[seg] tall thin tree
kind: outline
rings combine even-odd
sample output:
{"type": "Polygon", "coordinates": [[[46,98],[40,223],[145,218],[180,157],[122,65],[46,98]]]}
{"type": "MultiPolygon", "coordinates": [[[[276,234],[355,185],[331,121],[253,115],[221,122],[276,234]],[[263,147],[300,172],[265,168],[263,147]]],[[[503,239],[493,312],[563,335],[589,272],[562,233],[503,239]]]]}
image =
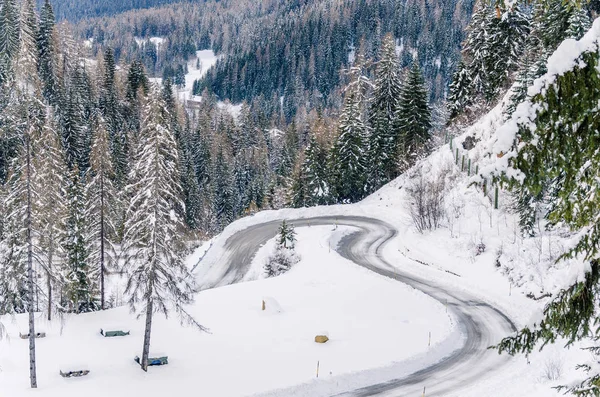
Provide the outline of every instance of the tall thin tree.
{"type": "Polygon", "coordinates": [[[131,197],[124,233],[124,244],[126,255],[126,267],[129,277],[126,290],[130,297],[129,304],[132,310],[140,316],[145,313],[146,323],[141,362],[142,369],[147,372],[153,313],[160,312],[167,316],[171,308],[180,315],[181,320],[189,323],[201,330],[207,330],[189,315],[183,306],[193,300],[193,281],[181,255],[181,233],[186,230],[179,209],[183,207],[177,146],[174,135],[170,128],[168,110],[158,87],[153,85],[143,111],[142,128],[140,133],[137,151],[127,190],[131,197]]]}

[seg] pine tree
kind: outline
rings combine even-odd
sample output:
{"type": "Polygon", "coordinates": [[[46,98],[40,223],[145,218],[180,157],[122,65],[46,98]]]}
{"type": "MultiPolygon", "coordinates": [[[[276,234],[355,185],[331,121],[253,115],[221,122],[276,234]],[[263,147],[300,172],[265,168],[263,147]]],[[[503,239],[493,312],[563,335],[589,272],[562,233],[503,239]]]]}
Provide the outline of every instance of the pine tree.
{"type": "Polygon", "coordinates": [[[532,84],[534,80],[542,75],[546,72],[546,62],[549,55],[544,50],[541,39],[542,31],[541,32],[540,20],[544,15],[543,4],[537,1],[534,5],[532,13],[533,16],[531,26],[531,31],[526,40],[525,44],[525,48],[519,62],[519,66],[517,75],[510,101],[505,113],[508,116],[512,115],[519,103],[523,102],[526,98],[527,90],[532,84]]]}
{"type": "Polygon", "coordinates": [[[127,164],[128,154],[126,149],[128,144],[126,132],[122,127],[122,119],[121,110],[119,104],[116,83],[116,69],[114,52],[111,48],[107,48],[104,54],[104,70],[100,98],[100,106],[106,123],[110,138],[113,167],[115,172],[115,180],[118,186],[122,186],[125,181],[127,173],[127,164]]]}
{"type": "Polygon", "coordinates": [[[96,115],[93,121],[93,132],[94,136],[90,159],[90,169],[87,175],[87,181],[85,194],[86,198],[86,217],[89,221],[89,260],[90,266],[96,269],[99,276],[100,300],[100,310],[106,309],[105,279],[108,265],[115,259],[111,256],[114,251],[113,244],[117,239],[117,232],[118,208],[121,204],[118,200],[118,195],[113,182],[114,178],[114,172],[110,152],[110,141],[104,120],[100,115],[96,115]]]}
{"type": "Polygon", "coordinates": [[[312,133],[308,145],[305,151],[304,158],[299,170],[296,189],[302,186],[302,202],[297,200],[293,203],[295,207],[308,206],[325,205],[330,202],[330,198],[329,177],[327,173],[327,168],[323,165],[327,163],[327,149],[317,139],[314,133],[312,133]]]}
{"type": "Polygon", "coordinates": [[[370,190],[374,191],[394,178],[398,175],[398,148],[401,141],[401,136],[397,122],[402,83],[401,78],[399,60],[396,54],[396,44],[392,35],[388,33],[383,40],[377,65],[373,94],[370,111],[370,118],[371,132],[369,140],[369,155],[370,161],[369,182],[370,190]]]}
{"type": "Polygon", "coordinates": [[[89,237],[89,226],[86,219],[85,206],[84,183],[81,179],[80,172],[76,164],[71,172],[67,194],[68,200],[68,213],[65,244],[65,248],[67,260],[66,265],[65,286],[69,309],[77,313],[94,311],[99,309],[97,298],[97,285],[95,281],[97,273],[90,265],[89,237]]]}
{"type": "Polygon", "coordinates": [[[35,237],[38,233],[34,221],[38,198],[41,193],[35,183],[37,173],[35,169],[34,158],[35,148],[34,143],[41,135],[44,121],[44,109],[39,99],[26,93],[20,92],[15,86],[17,93],[13,98],[17,100],[14,104],[14,108],[21,144],[20,153],[14,164],[12,174],[9,183],[9,192],[6,201],[8,223],[5,237],[6,243],[3,259],[3,275],[7,279],[0,279],[0,291],[4,297],[4,303],[9,305],[8,312],[28,312],[29,318],[29,328],[30,380],[31,388],[37,388],[37,381],[35,339],[34,296],[36,285],[35,265],[39,265],[37,256],[34,255],[34,249],[38,247],[35,237]]]}
{"type": "Polygon", "coordinates": [[[59,296],[53,296],[54,286],[63,282],[60,270],[60,266],[64,258],[64,249],[62,244],[66,235],[66,219],[68,215],[68,209],[66,205],[66,179],[67,171],[59,136],[56,130],[56,125],[53,115],[49,114],[46,120],[43,133],[35,143],[37,153],[33,160],[34,168],[37,172],[34,184],[40,192],[37,202],[34,223],[37,234],[39,249],[35,250],[35,254],[46,274],[47,319],[51,321],[52,313],[52,306],[61,301],[59,296]]]}
{"type": "Polygon", "coordinates": [[[183,261],[180,235],[185,229],[184,222],[179,215],[179,208],[183,207],[178,156],[174,134],[170,129],[170,118],[159,88],[153,85],[143,112],[142,126],[137,150],[127,189],[131,196],[125,227],[124,244],[126,255],[126,266],[129,276],[126,290],[130,297],[129,302],[131,309],[140,315],[145,314],[146,322],[142,357],[140,363],[143,370],[147,371],[153,313],[158,312],[168,314],[172,307],[184,319],[200,329],[205,330],[185,310],[183,306],[193,300],[193,284],[192,277],[183,261]]]}
{"type": "Polygon", "coordinates": [[[451,118],[454,118],[463,112],[473,103],[472,92],[472,77],[464,61],[461,61],[458,66],[453,78],[452,82],[449,87],[449,92],[447,100],[451,118]]]}
{"type": "Polygon", "coordinates": [[[467,29],[467,37],[463,51],[463,60],[470,74],[472,96],[468,102],[477,103],[476,97],[480,96],[488,103],[495,99],[507,81],[509,73],[517,68],[519,58],[521,54],[530,29],[528,16],[521,11],[517,4],[508,9],[501,9],[488,0],[480,0],[476,4],[472,19],[467,29]]]}
{"type": "Polygon", "coordinates": [[[335,193],[339,202],[357,202],[366,195],[367,157],[366,128],[362,116],[360,94],[352,88],[347,95],[339,121],[339,135],[332,151],[333,176],[335,183],[335,193]]]}
{"type": "Polygon", "coordinates": [[[398,127],[402,133],[403,139],[403,145],[400,157],[405,165],[412,165],[421,154],[427,149],[431,136],[431,111],[428,102],[428,95],[424,80],[417,62],[414,62],[413,66],[410,70],[402,87],[402,91],[400,99],[398,123],[398,127]]]}
{"type": "Polygon", "coordinates": [[[134,61],[130,66],[127,78],[127,88],[126,97],[127,105],[125,119],[127,127],[126,129],[132,132],[136,135],[140,128],[141,97],[140,93],[146,95],[149,89],[149,82],[143,64],[139,61],[134,61]]]}
{"type": "Polygon", "coordinates": [[[307,180],[303,165],[304,165],[304,155],[300,155],[300,159],[303,163],[295,167],[292,177],[292,182],[290,188],[288,200],[288,204],[294,208],[298,208],[309,207],[309,195],[307,187],[307,180]]]}
{"type": "Polygon", "coordinates": [[[284,219],[279,229],[279,233],[277,243],[284,248],[289,249],[294,249],[296,241],[296,233],[294,229],[293,225],[289,225],[284,219]]]}
{"type": "Polygon", "coordinates": [[[491,10],[484,0],[478,0],[475,5],[474,11],[470,22],[466,29],[467,37],[464,44],[463,53],[463,59],[467,67],[470,71],[470,80],[473,92],[480,95],[486,91],[487,81],[486,70],[486,66],[489,62],[487,60],[490,50],[488,39],[490,35],[486,30],[490,25],[490,20],[495,17],[490,15],[491,10]]]}
{"type": "MultiPolygon", "coordinates": [[[[597,111],[597,106],[600,99],[600,57],[596,46],[590,51],[583,52],[575,61],[572,68],[546,80],[542,91],[526,100],[529,108],[535,111],[527,117],[513,119],[518,128],[512,148],[509,175],[520,175],[509,182],[516,193],[536,198],[542,193],[551,205],[545,207],[542,214],[548,221],[549,227],[560,226],[570,228],[575,239],[571,248],[559,260],[571,258],[587,262],[586,269],[571,285],[561,290],[545,308],[543,319],[530,327],[523,328],[516,335],[505,338],[497,347],[501,352],[530,354],[537,345],[542,348],[563,338],[568,346],[579,340],[590,340],[597,343],[600,339],[600,334],[597,326],[600,316],[597,305],[600,281],[600,226],[597,221],[600,207],[596,177],[600,172],[600,154],[598,147],[600,140],[600,118],[597,111]]],[[[597,396],[600,375],[595,368],[585,364],[580,367],[586,372],[584,381],[562,388],[576,396],[597,396]]],[[[597,345],[587,349],[596,354],[600,351],[597,345]]]]}
{"type": "Polygon", "coordinates": [[[0,82],[5,83],[14,77],[14,73],[15,69],[14,64],[19,50],[20,42],[19,13],[16,0],[3,0],[0,10],[0,82]]]}
{"type": "Polygon", "coordinates": [[[40,77],[43,83],[43,91],[44,97],[52,106],[57,106],[60,95],[60,91],[58,82],[57,49],[55,45],[55,18],[53,10],[49,0],[45,0],[44,4],[41,10],[37,42],[39,54],[39,64],[38,68],[40,77]]]}
{"type": "MultiPolygon", "coordinates": [[[[519,61],[521,56],[531,29],[529,15],[522,12],[518,4],[514,4],[509,9],[503,10],[501,17],[498,24],[498,30],[491,39],[491,54],[495,54],[492,58],[493,62],[489,71],[493,71],[490,75],[491,89],[495,90],[494,95],[505,85],[510,73],[518,69],[519,61]]],[[[491,98],[494,96],[487,96],[491,98]]]]}
{"type": "Polygon", "coordinates": [[[587,10],[583,7],[574,7],[569,18],[567,22],[569,26],[566,33],[566,37],[571,38],[577,40],[581,39],[586,32],[591,28],[591,21],[587,10]]]}
{"type": "Polygon", "coordinates": [[[235,220],[233,185],[233,176],[229,168],[223,153],[220,149],[216,157],[213,181],[214,192],[213,195],[214,199],[215,229],[216,232],[220,232],[228,225],[235,220]]]}
{"type": "Polygon", "coordinates": [[[275,251],[265,264],[264,269],[267,277],[272,277],[280,275],[290,270],[293,265],[297,263],[300,259],[295,251],[296,235],[293,225],[290,225],[284,220],[280,226],[278,234],[276,238],[276,244],[275,251]]]}
{"type": "Polygon", "coordinates": [[[540,16],[540,28],[542,44],[543,44],[545,52],[552,53],[564,39],[568,37],[567,32],[569,29],[569,18],[571,14],[571,9],[569,4],[561,0],[546,0],[544,6],[543,12],[540,16]]]}
{"type": "Polygon", "coordinates": [[[38,25],[37,16],[35,12],[35,2],[32,0],[25,0],[22,5],[19,24],[20,32],[19,31],[20,45],[18,54],[15,64],[19,66],[15,68],[16,82],[22,86],[24,91],[36,91],[41,89],[41,84],[37,72],[38,62],[37,45],[36,41],[38,30],[38,25]]]}

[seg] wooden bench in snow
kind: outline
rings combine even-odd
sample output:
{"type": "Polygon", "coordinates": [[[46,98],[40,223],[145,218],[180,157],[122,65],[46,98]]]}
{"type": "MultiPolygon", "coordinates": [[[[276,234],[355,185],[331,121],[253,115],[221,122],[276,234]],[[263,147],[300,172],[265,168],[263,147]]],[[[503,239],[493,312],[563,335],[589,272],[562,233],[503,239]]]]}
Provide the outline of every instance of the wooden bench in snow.
{"type": "MultiPolygon", "coordinates": [[[[46,333],[44,332],[38,332],[35,334],[35,338],[44,338],[46,337],[46,333]]],[[[22,339],[28,339],[29,337],[29,333],[25,334],[19,333],[19,337],[22,339]]]]}
{"type": "Polygon", "coordinates": [[[130,335],[130,331],[112,330],[114,331],[105,331],[102,329],[101,328],[100,333],[101,335],[105,337],[119,337],[126,336],[130,335]]]}
{"type": "MultiPolygon", "coordinates": [[[[156,366],[167,365],[168,363],[168,356],[161,356],[157,357],[149,357],[148,360],[148,366],[156,366]]],[[[137,356],[134,359],[137,363],[141,365],[141,358],[137,356]]]]}
{"type": "Polygon", "coordinates": [[[89,370],[85,370],[69,371],[63,372],[61,369],[59,372],[62,377],[67,378],[76,377],[80,377],[88,375],[90,372],[89,370]]]}

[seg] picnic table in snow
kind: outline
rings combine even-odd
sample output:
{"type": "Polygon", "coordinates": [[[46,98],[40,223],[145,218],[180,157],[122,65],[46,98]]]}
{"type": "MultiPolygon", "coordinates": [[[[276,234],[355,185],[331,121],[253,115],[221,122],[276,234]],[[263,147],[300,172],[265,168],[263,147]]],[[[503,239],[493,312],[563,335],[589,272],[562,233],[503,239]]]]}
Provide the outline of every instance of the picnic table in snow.
{"type": "Polygon", "coordinates": [[[101,329],[100,332],[101,335],[105,337],[119,337],[126,336],[130,335],[130,331],[124,331],[116,329],[110,331],[106,331],[103,329],[101,329]]]}
{"type": "MultiPolygon", "coordinates": [[[[38,332],[35,334],[35,338],[44,338],[46,337],[46,333],[44,332],[38,332]]],[[[22,339],[28,339],[29,337],[29,333],[22,334],[24,333],[19,332],[19,337],[22,339]]]]}
{"type": "MultiPolygon", "coordinates": [[[[148,360],[148,366],[154,366],[167,365],[168,363],[168,356],[164,355],[158,355],[160,356],[153,357],[149,357],[148,360]]],[[[141,358],[137,355],[134,359],[137,363],[141,365],[141,358]]]]}

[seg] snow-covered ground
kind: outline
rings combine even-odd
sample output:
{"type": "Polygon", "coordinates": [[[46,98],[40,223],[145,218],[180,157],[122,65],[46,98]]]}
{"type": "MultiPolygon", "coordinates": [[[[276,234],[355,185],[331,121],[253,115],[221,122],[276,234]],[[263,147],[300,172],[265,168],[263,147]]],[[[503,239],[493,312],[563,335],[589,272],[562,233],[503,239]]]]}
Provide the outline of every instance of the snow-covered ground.
{"type": "MultiPolygon", "coordinates": [[[[257,393],[271,396],[326,395],[333,385],[358,385],[395,378],[445,356],[463,342],[442,305],[394,280],[387,279],[352,264],[328,249],[349,229],[313,226],[298,229],[298,249],[303,260],[288,274],[274,279],[262,279],[261,268],[273,247],[272,240],[259,250],[243,283],[200,292],[191,311],[213,334],[199,334],[191,329],[180,327],[176,319],[165,320],[157,316],[152,340],[153,352],[168,352],[171,364],[142,373],[131,359],[141,349],[143,325],[123,308],[68,318],[65,323],[44,324],[40,317],[39,328],[48,332],[48,338],[39,340],[39,396],[124,395],[135,393],[160,393],[183,394],[190,390],[210,396],[242,396],[257,393]],[[114,323],[133,331],[130,337],[106,340],[97,334],[100,328],[114,323]],[[93,372],[86,378],[65,380],[57,375],[60,368],[70,369],[83,364],[93,372]],[[283,311],[261,311],[261,301],[277,300],[283,311]],[[323,330],[329,331],[331,342],[317,346],[312,338],[323,330]],[[426,339],[431,330],[434,347],[427,348],[426,339]],[[316,364],[320,364],[320,378],[316,380],[316,364]]],[[[274,220],[343,215],[366,216],[387,221],[399,231],[397,238],[385,246],[383,256],[400,269],[431,280],[437,280],[459,291],[468,291],[505,312],[519,327],[534,323],[549,298],[544,296],[558,291],[573,277],[571,269],[582,265],[576,262],[554,262],[569,243],[569,234],[546,232],[542,226],[538,238],[521,237],[515,216],[510,209],[510,196],[500,188],[498,210],[493,205],[493,187],[488,187],[488,195],[471,183],[481,181],[462,168],[462,157],[472,162],[472,169],[484,170],[495,158],[486,156],[497,129],[504,123],[501,104],[453,141],[453,149],[444,145],[409,172],[358,204],[295,210],[267,211],[236,221],[208,245],[213,246],[203,258],[206,246],[193,253],[188,262],[191,268],[203,257],[194,274],[202,285],[211,285],[222,279],[224,269],[220,266],[227,238],[252,225],[274,220]],[[416,232],[407,206],[407,190],[418,167],[428,179],[444,173],[446,182],[444,206],[447,214],[438,230],[421,234],[416,232]],[[467,152],[462,145],[467,137],[472,137],[477,145],[467,152]],[[459,147],[459,161],[454,158],[459,147]]],[[[530,363],[520,356],[486,378],[461,391],[460,396],[524,396],[544,397],[560,395],[550,387],[576,380],[575,363],[588,357],[578,349],[565,350],[559,343],[529,357],[530,363]]],[[[14,322],[4,317],[11,339],[0,343],[0,397],[19,397],[27,395],[27,344],[17,336],[26,319],[18,315],[14,322]]]]}
{"type": "Polygon", "coordinates": [[[201,50],[196,52],[196,57],[188,61],[188,72],[185,77],[185,87],[178,90],[178,97],[183,101],[188,99],[192,99],[192,92],[194,81],[201,79],[208,71],[211,67],[215,65],[218,60],[218,58],[212,50],[201,50]]]}
{"type": "MultiPolygon", "coordinates": [[[[427,178],[435,178],[443,172],[446,176],[445,206],[446,216],[438,230],[421,234],[416,232],[407,205],[407,188],[416,169],[399,178],[358,204],[294,210],[266,211],[241,220],[228,227],[215,242],[216,246],[224,244],[227,238],[238,231],[255,224],[281,219],[294,219],[321,216],[349,215],[374,217],[390,223],[398,229],[399,237],[385,248],[384,255],[390,262],[417,275],[453,284],[456,289],[474,292],[478,296],[508,314],[518,327],[530,325],[539,320],[543,308],[553,294],[572,281],[583,265],[575,260],[556,263],[556,259],[570,244],[570,235],[561,231],[547,231],[541,224],[536,237],[523,237],[519,231],[518,219],[511,209],[511,198],[508,192],[498,188],[498,209],[494,208],[494,187],[488,183],[487,193],[471,184],[482,181],[472,171],[484,169],[496,159],[487,155],[497,130],[504,124],[502,103],[454,140],[452,151],[447,143],[418,165],[427,178]],[[467,137],[472,137],[477,144],[468,152],[462,145],[467,137]],[[471,158],[472,173],[468,176],[467,165],[471,158]],[[466,160],[464,170],[461,162],[463,154],[466,160]],[[458,146],[459,160],[455,158],[458,146]]],[[[545,397],[560,394],[550,387],[571,382],[581,375],[575,371],[576,363],[588,358],[589,354],[578,349],[584,344],[578,344],[567,351],[560,341],[556,345],[546,347],[543,352],[534,352],[529,358],[519,357],[493,377],[482,381],[460,395],[531,396],[545,397]]],[[[221,250],[210,251],[204,261],[205,266],[197,273],[199,281],[209,285],[222,277],[222,270],[218,266],[221,250]]]]}
{"type": "MultiPolygon", "coordinates": [[[[297,250],[303,259],[289,273],[276,278],[259,280],[200,292],[191,311],[212,333],[205,334],[180,326],[175,318],[167,320],[157,315],[152,334],[152,352],[169,355],[169,366],[151,368],[146,375],[132,359],[141,349],[144,323],[137,320],[124,308],[66,318],[64,322],[47,323],[38,315],[38,328],[47,332],[48,338],[38,340],[38,379],[40,387],[36,396],[96,396],[142,394],[187,395],[191,389],[199,395],[222,396],[242,396],[315,380],[318,361],[320,380],[325,381],[346,373],[384,366],[410,359],[407,364],[417,369],[423,357],[441,357],[461,344],[461,339],[444,307],[419,292],[354,265],[330,250],[347,230],[341,227],[332,234],[331,227],[298,228],[297,250]],[[105,338],[99,335],[100,328],[116,328],[131,330],[131,337],[105,338]],[[59,370],[75,370],[84,367],[92,371],[86,378],[64,379],[58,375],[59,370]],[[314,343],[314,336],[327,331],[331,340],[323,345],[314,343]],[[282,311],[272,310],[273,299],[280,305],[282,311]],[[267,311],[260,310],[263,298],[267,303],[267,311]],[[432,346],[428,347],[429,331],[432,336],[432,346]]],[[[18,332],[26,328],[26,317],[18,316],[14,319],[4,318],[11,339],[0,342],[0,396],[17,397],[29,395],[27,341],[18,338],[18,332]]],[[[255,258],[252,268],[257,277],[268,254],[264,253],[255,258]]]]}

